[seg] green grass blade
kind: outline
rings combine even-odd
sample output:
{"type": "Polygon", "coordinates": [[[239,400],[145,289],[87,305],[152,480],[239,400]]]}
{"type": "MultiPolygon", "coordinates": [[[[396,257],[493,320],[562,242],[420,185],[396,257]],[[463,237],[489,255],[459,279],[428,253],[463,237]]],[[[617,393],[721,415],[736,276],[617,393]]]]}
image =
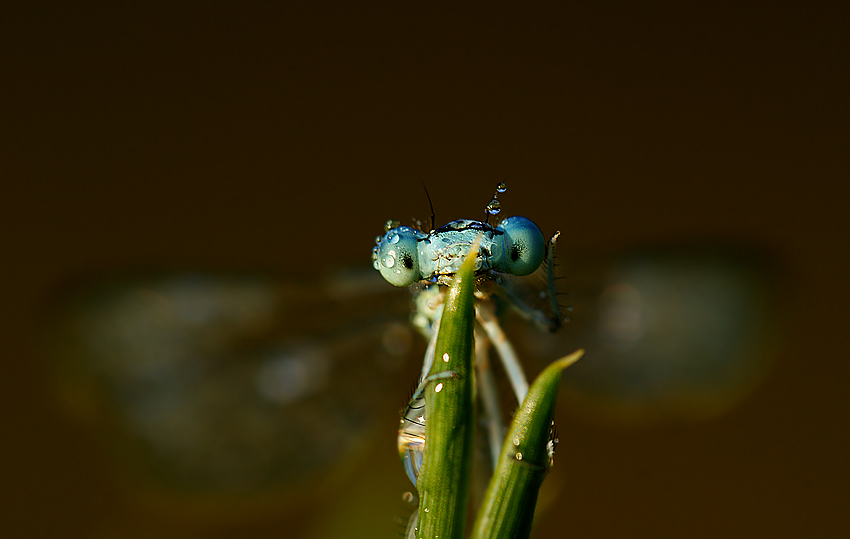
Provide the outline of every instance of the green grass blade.
{"type": "Polygon", "coordinates": [[[513,420],[503,446],[497,468],[487,490],[473,529],[472,539],[524,539],[529,537],[539,489],[550,465],[551,455],[548,447],[558,388],[562,371],[581,357],[585,351],[580,350],[555,362],[545,369],[532,385],[526,398],[513,420]]]}
{"type": "Polygon", "coordinates": [[[472,437],[474,429],[474,382],[473,359],[474,352],[473,333],[475,321],[473,292],[475,287],[474,264],[477,250],[477,241],[446,295],[442,319],[436,345],[435,359],[428,377],[434,380],[428,384],[425,395],[427,410],[425,445],[423,461],[417,482],[417,489],[420,496],[416,537],[449,539],[462,537],[464,532],[472,454],[472,437]]]}

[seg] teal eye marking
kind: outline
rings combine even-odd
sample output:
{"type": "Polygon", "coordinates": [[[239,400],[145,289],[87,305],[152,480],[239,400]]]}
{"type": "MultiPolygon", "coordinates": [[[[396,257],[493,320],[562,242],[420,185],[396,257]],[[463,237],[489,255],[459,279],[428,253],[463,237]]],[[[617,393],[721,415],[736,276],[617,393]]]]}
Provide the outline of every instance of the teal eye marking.
{"type": "Polygon", "coordinates": [[[507,218],[500,223],[496,230],[503,232],[501,245],[502,249],[494,261],[494,269],[500,272],[520,276],[529,275],[538,269],[543,262],[546,249],[546,242],[540,229],[531,221],[525,217],[516,216],[507,218]]]}
{"type": "Polygon", "coordinates": [[[422,232],[406,226],[402,226],[391,229],[379,240],[373,251],[373,265],[389,283],[399,287],[412,285],[424,278],[420,270],[420,255],[418,245],[419,240],[426,235],[422,232]]]}

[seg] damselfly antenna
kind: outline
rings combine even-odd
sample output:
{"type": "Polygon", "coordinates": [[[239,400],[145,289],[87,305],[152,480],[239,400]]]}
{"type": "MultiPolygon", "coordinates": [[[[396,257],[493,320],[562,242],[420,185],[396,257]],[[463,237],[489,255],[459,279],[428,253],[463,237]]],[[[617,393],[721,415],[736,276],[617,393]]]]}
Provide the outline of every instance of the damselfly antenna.
{"type": "Polygon", "coordinates": [[[430,211],[430,217],[429,232],[433,232],[435,229],[435,214],[433,206],[432,201],[425,185],[422,181],[422,185],[429,203],[430,211]]]}

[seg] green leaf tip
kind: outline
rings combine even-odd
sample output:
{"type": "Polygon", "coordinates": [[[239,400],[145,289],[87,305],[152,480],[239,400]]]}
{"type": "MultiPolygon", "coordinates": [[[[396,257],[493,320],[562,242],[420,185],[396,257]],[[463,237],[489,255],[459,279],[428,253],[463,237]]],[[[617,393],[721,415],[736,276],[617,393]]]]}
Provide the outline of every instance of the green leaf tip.
{"type": "Polygon", "coordinates": [[[575,363],[584,356],[585,351],[584,349],[580,349],[552,363],[547,369],[557,368],[561,371],[575,363]]]}
{"type": "Polygon", "coordinates": [[[529,537],[539,489],[551,464],[553,450],[552,429],[556,398],[562,371],[583,356],[585,350],[579,350],[552,363],[539,375],[530,388],[527,396],[514,417],[502,448],[500,459],[473,527],[472,539],[521,539],[529,537]]]}

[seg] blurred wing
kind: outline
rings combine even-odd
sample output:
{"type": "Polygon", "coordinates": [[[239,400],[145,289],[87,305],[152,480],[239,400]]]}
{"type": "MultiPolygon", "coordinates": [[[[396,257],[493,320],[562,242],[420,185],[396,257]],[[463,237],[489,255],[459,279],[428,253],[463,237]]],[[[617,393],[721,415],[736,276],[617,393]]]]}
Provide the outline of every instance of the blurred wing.
{"type": "Polygon", "coordinates": [[[749,250],[726,246],[688,246],[641,250],[604,259],[572,259],[564,280],[571,291],[566,301],[572,305],[571,321],[553,336],[523,326],[514,336],[522,348],[548,362],[578,348],[586,348],[586,356],[564,375],[566,390],[563,396],[571,413],[601,417],[610,420],[641,423],[672,419],[693,419],[714,416],[729,409],[750,393],[766,372],[777,338],[776,302],[778,266],[771,259],[749,250]]]}
{"type": "Polygon", "coordinates": [[[368,273],[350,274],[319,282],[256,276],[188,274],[154,276],[108,282],[82,289],[61,303],[47,334],[58,386],[67,404],[96,425],[124,469],[132,469],[142,482],[171,493],[228,497],[287,491],[301,494],[333,478],[367,448],[377,421],[385,421],[388,432],[394,428],[393,413],[400,407],[411,378],[408,357],[421,358],[421,339],[415,340],[406,318],[410,295],[388,286],[371,268],[368,273]]]}
{"type": "MultiPolygon", "coordinates": [[[[410,294],[387,284],[370,269],[327,279],[299,279],[249,275],[172,274],[111,281],[83,288],[59,303],[46,339],[55,369],[57,386],[69,407],[93,423],[123,470],[132,470],[136,481],[159,492],[217,499],[253,501],[260,494],[304,496],[350,471],[369,448],[376,428],[385,429],[388,440],[397,427],[398,413],[419,370],[424,346],[409,325],[410,294]]],[[[530,374],[546,363],[582,347],[587,355],[564,375],[563,407],[573,414],[633,423],[701,418],[718,414],[739,403],[765,375],[776,339],[776,265],[766,258],[726,246],[643,250],[604,259],[564,256],[572,321],[551,335],[524,321],[506,328],[530,374]],[[526,360],[539,358],[536,368],[526,360]]]]}

